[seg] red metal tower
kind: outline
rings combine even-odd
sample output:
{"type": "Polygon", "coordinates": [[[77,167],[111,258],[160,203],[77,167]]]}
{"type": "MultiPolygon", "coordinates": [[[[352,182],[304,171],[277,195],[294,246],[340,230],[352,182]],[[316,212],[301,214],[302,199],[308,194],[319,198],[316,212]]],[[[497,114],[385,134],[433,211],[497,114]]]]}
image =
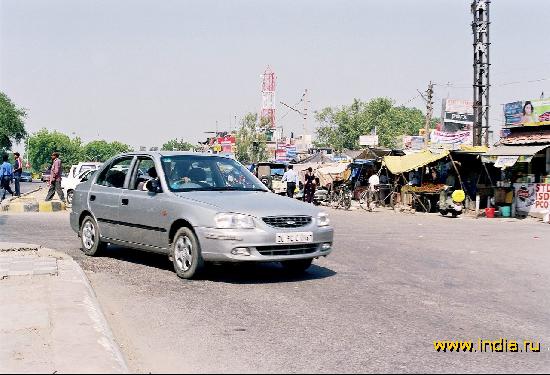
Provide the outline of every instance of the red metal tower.
{"type": "Polygon", "coordinates": [[[268,119],[269,123],[269,128],[274,130],[276,126],[275,119],[275,97],[276,77],[274,73],[268,65],[262,76],[262,98],[261,119],[268,119]]]}

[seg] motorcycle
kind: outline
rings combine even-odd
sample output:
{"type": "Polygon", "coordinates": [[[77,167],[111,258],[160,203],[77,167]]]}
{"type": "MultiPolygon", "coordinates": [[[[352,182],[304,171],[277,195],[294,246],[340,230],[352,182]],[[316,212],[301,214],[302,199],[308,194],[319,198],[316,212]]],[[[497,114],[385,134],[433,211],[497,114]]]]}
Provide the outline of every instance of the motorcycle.
{"type": "Polygon", "coordinates": [[[445,216],[449,213],[451,213],[452,217],[456,217],[462,214],[463,208],[463,203],[465,199],[465,194],[463,190],[458,190],[452,191],[447,188],[446,190],[442,191],[440,195],[440,199],[438,203],[438,209],[441,215],[445,216]]]}
{"type": "Polygon", "coordinates": [[[320,187],[315,192],[313,198],[313,204],[318,206],[319,205],[326,205],[330,204],[330,194],[328,190],[324,188],[320,187]]]}

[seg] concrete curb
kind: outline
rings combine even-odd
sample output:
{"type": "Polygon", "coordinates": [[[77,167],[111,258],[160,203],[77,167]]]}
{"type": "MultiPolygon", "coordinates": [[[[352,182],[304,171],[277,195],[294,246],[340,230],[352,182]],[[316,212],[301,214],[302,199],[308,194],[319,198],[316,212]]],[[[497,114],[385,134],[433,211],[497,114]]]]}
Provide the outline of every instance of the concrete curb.
{"type": "MultiPolygon", "coordinates": [[[[78,263],[68,254],[33,244],[0,242],[0,255],[8,257],[10,252],[17,252],[18,256],[33,256],[53,258],[57,259],[60,271],[60,277],[65,284],[59,284],[56,288],[80,288],[79,297],[72,301],[69,308],[80,309],[83,314],[79,315],[82,319],[73,323],[78,331],[83,323],[88,326],[93,326],[94,335],[98,340],[89,341],[89,348],[94,351],[90,358],[97,357],[98,363],[86,363],[88,369],[109,369],[115,373],[130,373],[126,361],[115,339],[88,278],[78,263]]],[[[61,367],[60,370],[73,370],[83,365],[75,355],[78,351],[72,351],[73,346],[68,346],[62,357],[55,358],[52,362],[61,367]]],[[[64,349],[66,344],[72,342],[66,338],[75,339],[68,336],[71,328],[70,323],[58,332],[63,332],[63,336],[52,336],[59,337],[62,341],[56,341],[58,348],[64,349]]],[[[62,305],[54,305],[54,309],[61,309],[65,312],[67,308],[62,305]]],[[[52,293],[56,294],[62,289],[53,289],[52,293]]],[[[58,304],[60,300],[54,299],[58,304]]],[[[89,334],[86,339],[90,340],[89,334]]],[[[4,368],[0,364],[0,369],[4,368]]],[[[16,369],[21,367],[17,365],[16,369]]],[[[44,372],[39,370],[36,372],[44,372]]]]}
{"type": "Polygon", "coordinates": [[[22,197],[17,200],[2,206],[2,210],[4,211],[16,213],[35,212],[55,212],[62,211],[66,210],[66,206],[64,202],[58,201],[39,201],[35,199],[31,198],[22,197]]]}

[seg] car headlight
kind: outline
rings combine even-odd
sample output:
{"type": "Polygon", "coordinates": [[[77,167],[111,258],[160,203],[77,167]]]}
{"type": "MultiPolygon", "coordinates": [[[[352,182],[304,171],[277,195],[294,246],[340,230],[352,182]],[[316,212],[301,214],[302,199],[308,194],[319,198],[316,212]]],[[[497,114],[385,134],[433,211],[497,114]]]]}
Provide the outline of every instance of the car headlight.
{"type": "Polygon", "coordinates": [[[317,225],[320,227],[324,226],[328,226],[330,223],[329,217],[327,213],[321,212],[323,213],[319,213],[317,217],[317,225]]]}
{"type": "Polygon", "coordinates": [[[242,214],[226,213],[220,213],[215,216],[215,220],[216,228],[223,229],[251,229],[255,227],[254,219],[251,216],[242,214]]]}

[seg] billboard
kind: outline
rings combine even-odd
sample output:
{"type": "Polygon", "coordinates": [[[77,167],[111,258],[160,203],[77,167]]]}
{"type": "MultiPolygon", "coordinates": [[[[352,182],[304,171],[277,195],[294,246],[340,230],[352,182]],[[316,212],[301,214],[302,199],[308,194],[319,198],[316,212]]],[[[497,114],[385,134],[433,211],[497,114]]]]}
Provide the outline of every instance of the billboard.
{"type": "Polygon", "coordinates": [[[536,100],[517,101],[512,103],[508,103],[504,105],[505,125],[510,127],[521,126],[531,126],[550,125],[550,99],[538,99],[536,100]]]}
{"type": "Polygon", "coordinates": [[[442,116],[443,122],[431,133],[430,138],[431,143],[436,144],[459,145],[471,145],[473,141],[473,124],[474,120],[473,105],[473,101],[469,100],[451,99],[443,99],[443,112],[442,116]]]}
{"type": "Polygon", "coordinates": [[[359,144],[362,146],[378,146],[379,141],[378,136],[379,135],[361,135],[359,139],[359,144]]]}

